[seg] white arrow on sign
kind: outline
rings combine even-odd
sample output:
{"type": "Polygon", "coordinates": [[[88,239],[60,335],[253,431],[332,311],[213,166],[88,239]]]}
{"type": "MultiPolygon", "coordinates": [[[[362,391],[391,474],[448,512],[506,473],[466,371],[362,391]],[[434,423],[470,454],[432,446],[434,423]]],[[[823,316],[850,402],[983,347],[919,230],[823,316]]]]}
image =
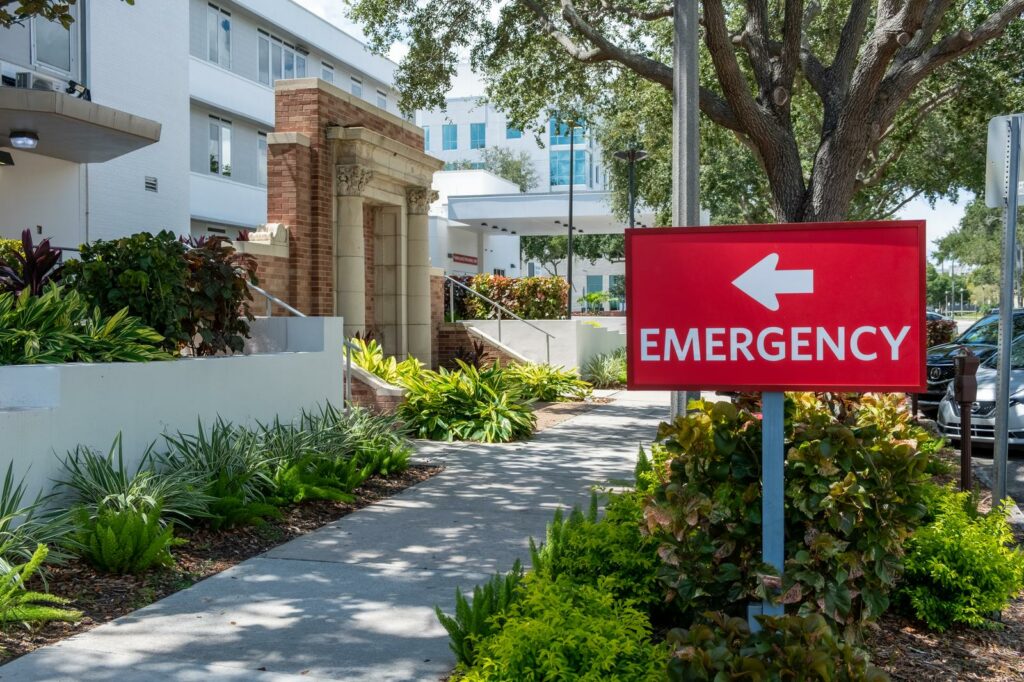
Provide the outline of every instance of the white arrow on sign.
{"type": "Polygon", "coordinates": [[[776,311],[780,308],[777,294],[810,294],[814,292],[814,270],[777,270],[779,255],[772,252],[735,279],[732,284],[769,310],[776,311]]]}

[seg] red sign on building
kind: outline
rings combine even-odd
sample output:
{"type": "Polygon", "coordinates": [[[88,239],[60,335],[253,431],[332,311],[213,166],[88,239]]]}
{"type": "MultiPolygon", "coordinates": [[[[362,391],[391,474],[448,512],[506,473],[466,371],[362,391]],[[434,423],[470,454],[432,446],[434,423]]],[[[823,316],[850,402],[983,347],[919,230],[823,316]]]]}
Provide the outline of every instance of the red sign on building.
{"type": "Polygon", "coordinates": [[[457,263],[473,265],[478,265],[478,257],[462,254],[457,253],[453,253],[451,257],[452,257],[453,262],[457,263]]]}
{"type": "Polygon", "coordinates": [[[626,255],[629,387],[635,389],[921,391],[925,384],[925,224],[921,221],[810,223],[777,225],[626,230],[626,255]]]}

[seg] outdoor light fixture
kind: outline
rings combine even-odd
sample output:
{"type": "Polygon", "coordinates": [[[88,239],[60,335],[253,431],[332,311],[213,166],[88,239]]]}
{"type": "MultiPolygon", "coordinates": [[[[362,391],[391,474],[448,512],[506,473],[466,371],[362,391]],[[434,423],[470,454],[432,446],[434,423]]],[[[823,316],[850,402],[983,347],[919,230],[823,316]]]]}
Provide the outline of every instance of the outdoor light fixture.
{"type": "Polygon", "coordinates": [[[83,85],[73,80],[70,80],[66,89],[65,88],[65,93],[86,101],[91,101],[91,93],[89,89],[83,85]]]}
{"type": "Polygon", "coordinates": [[[635,163],[648,157],[647,152],[637,147],[635,142],[631,142],[626,150],[618,151],[613,154],[615,159],[628,163],[628,202],[629,228],[635,227],[636,180],[635,175],[635,163]]]}
{"type": "Polygon", "coordinates": [[[12,155],[8,152],[0,151],[0,167],[7,166],[15,166],[12,155]]]}
{"type": "Polygon", "coordinates": [[[26,131],[11,131],[9,137],[11,146],[17,149],[31,150],[36,148],[38,143],[38,137],[35,133],[26,131]]]}

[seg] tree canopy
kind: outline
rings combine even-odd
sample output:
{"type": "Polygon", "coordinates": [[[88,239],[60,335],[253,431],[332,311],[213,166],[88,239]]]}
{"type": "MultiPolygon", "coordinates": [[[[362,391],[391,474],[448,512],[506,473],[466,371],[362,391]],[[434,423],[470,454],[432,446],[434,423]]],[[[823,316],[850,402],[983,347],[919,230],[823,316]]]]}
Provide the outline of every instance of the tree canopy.
{"type": "MultiPolygon", "coordinates": [[[[567,258],[567,236],[525,236],[520,239],[521,256],[524,261],[537,261],[552,276],[558,276],[558,264],[567,258]]],[[[621,234],[586,234],[573,237],[574,259],[588,260],[592,265],[598,260],[604,259],[614,263],[624,261],[624,240],[621,234]]]]}
{"type": "MultiPolygon", "coordinates": [[[[1019,75],[1022,0],[749,0],[745,3],[701,1],[701,81],[703,203],[712,209],[714,219],[746,222],[827,220],[890,215],[913,196],[934,198],[979,185],[985,118],[1021,103],[1019,75]]],[[[484,76],[489,100],[508,113],[511,125],[533,131],[552,114],[608,121],[602,143],[613,146],[629,136],[654,153],[640,171],[640,197],[656,208],[663,208],[672,176],[666,136],[670,135],[672,3],[662,0],[352,0],[352,17],[363,23],[376,48],[404,39],[411,48],[396,74],[403,110],[441,108],[460,59],[468,53],[475,69],[484,76]]],[[[613,168],[613,186],[622,187],[621,170],[613,168]]]]}
{"type": "MultiPolygon", "coordinates": [[[[75,19],[70,8],[76,4],[76,0],[0,0],[0,28],[8,28],[16,24],[20,24],[35,16],[51,21],[56,21],[62,24],[65,28],[69,28],[75,19]]],[[[122,0],[129,5],[134,5],[134,0],[122,0]]]]}
{"type": "MultiPolygon", "coordinates": [[[[517,152],[504,147],[487,147],[482,150],[481,161],[483,168],[497,175],[518,185],[520,192],[527,192],[536,187],[539,182],[538,174],[529,154],[524,151],[517,152]]],[[[463,160],[446,164],[446,169],[452,170],[473,168],[476,163],[469,160],[463,160]]]]}

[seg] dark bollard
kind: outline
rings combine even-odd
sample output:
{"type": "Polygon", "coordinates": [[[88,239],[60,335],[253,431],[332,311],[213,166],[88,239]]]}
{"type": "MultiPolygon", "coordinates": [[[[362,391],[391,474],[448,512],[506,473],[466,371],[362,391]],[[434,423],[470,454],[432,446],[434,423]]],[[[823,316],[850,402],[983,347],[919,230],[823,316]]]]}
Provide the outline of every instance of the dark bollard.
{"type": "Polygon", "coordinates": [[[960,486],[962,491],[968,491],[972,490],[971,469],[971,412],[973,404],[977,398],[977,383],[976,374],[981,360],[967,348],[962,346],[960,353],[954,359],[955,374],[954,379],[954,397],[959,405],[961,422],[961,475],[960,486]]]}

